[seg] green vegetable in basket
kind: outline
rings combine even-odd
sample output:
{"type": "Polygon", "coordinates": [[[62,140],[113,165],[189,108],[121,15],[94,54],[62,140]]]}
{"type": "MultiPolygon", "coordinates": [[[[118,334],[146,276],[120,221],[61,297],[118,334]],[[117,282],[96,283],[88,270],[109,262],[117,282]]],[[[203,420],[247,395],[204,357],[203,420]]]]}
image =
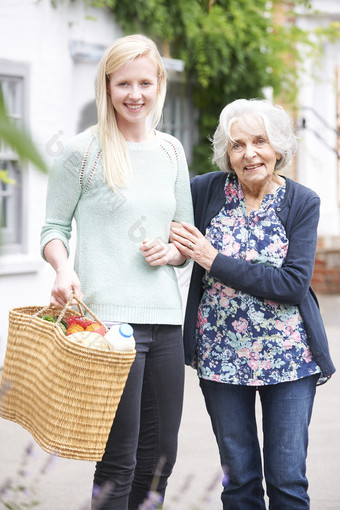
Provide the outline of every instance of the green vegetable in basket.
{"type": "Polygon", "coordinates": [[[50,315],[44,315],[43,317],[42,315],[42,319],[50,322],[54,322],[55,323],[57,319],[53,317],[50,315]]]}
{"type": "Polygon", "coordinates": [[[66,336],[67,333],[67,328],[62,320],[59,324],[58,324],[62,331],[66,336]]]}
{"type": "Polygon", "coordinates": [[[67,330],[68,326],[68,322],[64,319],[63,318],[60,322],[61,325],[62,323],[65,328],[65,332],[67,330]]]}
{"type": "MultiPolygon", "coordinates": [[[[61,329],[66,336],[68,325],[66,321],[62,319],[59,323],[58,325],[61,329]]],[[[47,321],[50,322],[55,323],[57,320],[58,319],[50,315],[45,315],[41,317],[43,318],[42,319],[47,321]]]]}

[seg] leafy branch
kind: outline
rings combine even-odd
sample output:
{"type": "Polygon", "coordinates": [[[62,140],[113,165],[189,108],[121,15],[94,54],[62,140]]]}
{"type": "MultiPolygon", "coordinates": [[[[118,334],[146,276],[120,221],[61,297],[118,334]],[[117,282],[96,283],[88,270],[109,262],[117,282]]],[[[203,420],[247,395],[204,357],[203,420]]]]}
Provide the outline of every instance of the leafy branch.
{"type": "MultiPolygon", "coordinates": [[[[0,142],[4,142],[8,146],[15,152],[22,161],[30,161],[40,170],[47,173],[47,167],[42,157],[36,148],[29,133],[23,128],[15,123],[7,114],[1,88],[0,91],[0,142]]],[[[1,174],[0,179],[2,180],[6,179],[5,175],[1,174]]]]}
{"type": "MultiPolygon", "coordinates": [[[[208,171],[207,164],[210,146],[206,139],[213,134],[220,111],[229,102],[237,98],[263,97],[263,87],[271,87],[274,95],[287,105],[295,106],[300,75],[306,54],[319,56],[324,40],[333,41],[340,36],[339,23],[335,23],[323,28],[319,28],[312,32],[299,28],[296,23],[298,8],[310,13],[312,9],[310,0],[255,0],[172,0],[84,0],[86,4],[107,9],[113,13],[117,22],[126,33],[142,32],[154,39],[161,47],[169,49],[171,57],[183,60],[193,102],[199,111],[198,129],[200,134],[193,167],[196,172],[208,171]]],[[[53,0],[55,4],[64,0],[53,0]]]]}

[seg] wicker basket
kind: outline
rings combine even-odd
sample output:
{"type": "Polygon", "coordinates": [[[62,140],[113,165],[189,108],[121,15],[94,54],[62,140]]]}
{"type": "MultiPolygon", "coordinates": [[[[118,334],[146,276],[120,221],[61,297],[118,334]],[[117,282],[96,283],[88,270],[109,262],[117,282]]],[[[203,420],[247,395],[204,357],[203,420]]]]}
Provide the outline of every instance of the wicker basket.
{"type": "MultiPolygon", "coordinates": [[[[135,357],[135,351],[129,352],[104,351],[86,348],[69,341],[57,324],[45,321],[39,317],[43,312],[59,318],[80,314],[67,306],[63,309],[51,306],[43,308],[31,306],[11,310],[9,316],[9,333],[1,384],[0,414],[4,418],[15,422],[26,428],[45,451],[63,457],[84,460],[100,460],[103,455],[110,430],[130,369],[135,357]]],[[[77,300],[88,311],[87,307],[77,300]]]]}

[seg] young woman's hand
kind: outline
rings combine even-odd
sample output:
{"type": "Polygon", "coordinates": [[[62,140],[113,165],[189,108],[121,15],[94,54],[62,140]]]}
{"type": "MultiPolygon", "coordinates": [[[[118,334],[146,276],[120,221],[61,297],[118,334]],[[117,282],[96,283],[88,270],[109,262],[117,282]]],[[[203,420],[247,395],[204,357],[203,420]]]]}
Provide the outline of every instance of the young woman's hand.
{"type": "Polygon", "coordinates": [[[83,295],[81,291],[81,285],[77,275],[67,261],[66,263],[60,266],[56,272],[56,277],[51,292],[51,296],[50,303],[53,305],[60,306],[64,307],[69,299],[72,292],[81,300],[83,300],[83,295]]]}
{"type": "Polygon", "coordinates": [[[151,239],[145,238],[139,248],[148,263],[152,266],[163,266],[168,264],[174,266],[183,264],[185,262],[186,258],[174,245],[173,243],[169,243],[165,244],[159,239],[151,239]]]}
{"type": "Polygon", "coordinates": [[[174,221],[172,221],[170,229],[169,240],[172,244],[173,243],[175,239],[174,238],[174,233],[173,229],[177,228],[177,229],[182,227],[182,224],[174,221]]]}
{"type": "Polygon", "coordinates": [[[179,224],[172,223],[170,238],[173,243],[184,256],[192,259],[208,271],[209,271],[218,252],[202,234],[197,228],[187,223],[183,222],[179,224]]]}
{"type": "Polygon", "coordinates": [[[69,299],[72,292],[81,300],[83,300],[83,295],[81,291],[81,285],[78,277],[68,260],[66,249],[61,240],[57,239],[53,239],[45,246],[44,253],[46,259],[52,266],[56,273],[55,281],[52,288],[50,301],[51,305],[64,307],[69,299]]]}

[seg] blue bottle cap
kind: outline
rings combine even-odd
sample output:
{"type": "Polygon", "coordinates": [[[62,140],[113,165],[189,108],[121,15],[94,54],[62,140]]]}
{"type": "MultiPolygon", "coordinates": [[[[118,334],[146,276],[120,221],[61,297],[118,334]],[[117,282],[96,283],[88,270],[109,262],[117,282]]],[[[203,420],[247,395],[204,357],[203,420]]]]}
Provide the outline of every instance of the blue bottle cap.
{"type": "Polygon", "coordinates": [[[123,323],[120,327],[119,330],[122,336],[128,338],[132,336],[133,334],[133,329],[131,325],[127,323],[123,323]]]}

